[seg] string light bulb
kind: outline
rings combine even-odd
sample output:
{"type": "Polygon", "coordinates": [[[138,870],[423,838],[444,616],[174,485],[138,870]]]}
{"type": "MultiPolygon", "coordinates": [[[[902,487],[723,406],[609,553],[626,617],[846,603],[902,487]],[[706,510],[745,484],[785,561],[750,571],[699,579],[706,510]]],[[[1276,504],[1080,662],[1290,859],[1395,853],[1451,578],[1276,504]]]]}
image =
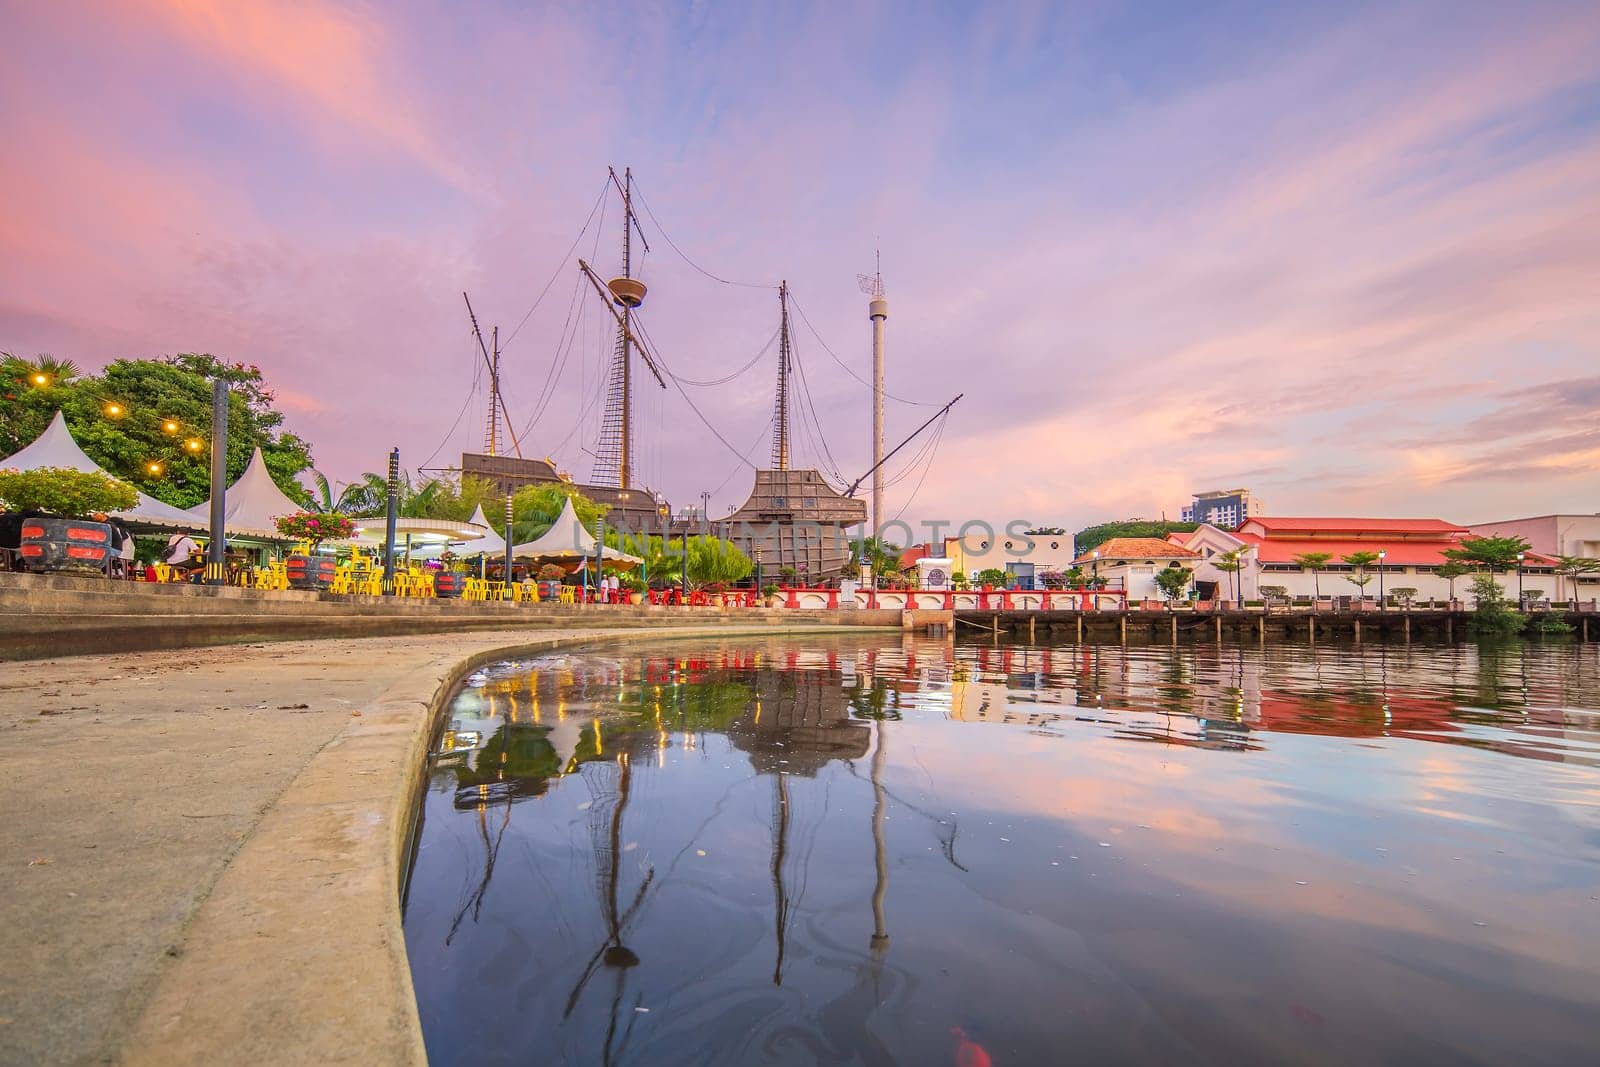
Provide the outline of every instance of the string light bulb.
{"type": "Polygon", "coordinates": [[[190,438],[185,442],[185,446],[189,452],[194,453],[200,452],[204,448],[204,444],[199,438],[190,438]]]}
{"type": "Polygon", "coordinates": [[[42,372],[36,372],[31,375],[31,381],[35,386],[42,387],[49,385],[50,379],[48,375],[42,372]]]}
{"type": "Polygon", "coordinates": [[[179,424],[176,420],[168,419],[163,421],[163,432],[170,434],[175,434],[180,428],[179,424]]]}
{"type": "Polygon", "coordinates": [[[119,404],[115,402],[107,402],[104,408],[104,412],[108,417],[115,418],[119,418],[125,413],[125,409],[119,404]]]}
{"type": "Polygon", "coordinates": [[[147,464],[146,468],[148,473],[153,476],[160,476],[163,472],[164,468],[163,464],[157,461],[152,461],[147,464]]]}

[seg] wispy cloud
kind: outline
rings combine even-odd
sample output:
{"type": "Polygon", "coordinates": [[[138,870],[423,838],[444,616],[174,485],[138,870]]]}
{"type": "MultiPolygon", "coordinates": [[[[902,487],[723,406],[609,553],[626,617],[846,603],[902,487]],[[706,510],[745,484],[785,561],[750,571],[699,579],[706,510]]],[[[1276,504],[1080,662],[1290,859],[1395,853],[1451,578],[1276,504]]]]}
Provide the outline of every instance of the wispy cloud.
{"type": "MultiPolygon", "coordinates": [[[[854,279],[881,246],[890,290],[890,389],[926,401],[964,391],[929,474],[906,470],[890,496],[909,516],[1014,516],[1063,523],[1175,510],[1192,489],[1245,481],[1282,513],[1319,510],[1430,511],[1466,521],[1510,510],[1571,508],[1595,477],[1591,367],[1600,353],[1600,141],[1600,15],[1585,5],[1462,11],[1451,5],[1273,15],[1270,36],[1243,22],[1189,34],[1147,14],[1039,6],[934,15],[897,6],[723,11],[683,4],[634,9],[624,24],[606,9],[128,1],[89,18],[70,6],[19,5],[9,16],[17,60],[0,69],[0,136],[27,152],[1,175],[0,275],[0,347],[54,351],[84,361],[203,347],[254,360],[290,395],[291,419],[335,476],[352,477],[395,442],[418,462],[474,444],[477,411],[450,434],[477,365],[458,294],[510,330],[558,266],[600,188],[606,162],[633,163],[649,208],[696,264],[738,282],[790,281],[800,306],[842,359],[865,375],[868,322],[854,279]]],[[[512,345],[506,386],[519,419],[547,400],[528,445],[585,475],[608,346],[605,324],[568,267],[512,345]]],[[[649,219],[647,327],[679,374],[718,379],[753,357],[776,326],[775,293],[715,283],[684,262],[649,219]]],[[[750,477],[671,392],[638,393],[642,469],[678,501],[719,486],[720,506],[741,501],[750,477]]],[[[796,341],[830,460],[803,434],[800,458],[852,478],[868,465],[868,397],[801,325],[796,341]]],[[[769,419],[772,368],[765,362],[719,388],[690,390],[723,435],[744,450],[769,419]]],[[[615,202],[579,251],[613,268],[619,236],[615,202]]],[[[891,404],[890,436],[907,433],[928,410],[891,404]]]]}

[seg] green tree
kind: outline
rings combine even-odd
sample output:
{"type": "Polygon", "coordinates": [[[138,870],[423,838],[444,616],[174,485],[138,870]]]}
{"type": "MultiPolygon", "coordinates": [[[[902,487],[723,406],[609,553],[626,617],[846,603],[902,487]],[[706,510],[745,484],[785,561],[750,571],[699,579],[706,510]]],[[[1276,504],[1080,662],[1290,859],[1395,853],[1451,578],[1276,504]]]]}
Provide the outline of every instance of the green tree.
{"type": "Polygon", "coordinates": [[[885,576],[901,573],[900,559],[903,548],[876,537],[862,537],[851,542],[850,557],[852,565],[857,568],[864,564],[871,566],[874,575],[885,576]]]}
{"type": "MultiPolygon", "coordinates": [[[[592,501],[569,483],[546,483],[522,488],[513,495],[513,532],[516,543],[524,543],[543,535],[552,527],[564,508],[567,500],[571,499],[579,522],[593,535],[599,528],[601,519],[610,511],[610,506],[592,501]]],[[[503,522],[503,500],[496,520],[497,526],[503,522]]],[[[494,509],[486,506],[486,513],[494,509]]]]}
{"type": "Polygon", "coordinates": [[[1171,601],[1179,598],[1187,588],[1194,571],[1181,565],[1162,568],[1155,576],[1155,582],[1166,599],[1171,601]]]}
{"type": "Polygon", "coordinates": [[[1377,565],[1381,559],[1376,551],[1359,551],[1341,556],[1341,562],[1354,568],[1352,573],[1345,575],[1346,580],[1357,586],[1364,596],[1365,587],[1376,577],[1369,569],[1377,565]]]}
{"type": "Polygon", "coordinates": [[[1293,562],[1303,571],[1308,571],[1313,574],[1314,588],[1314,596],[1320,600],[1320,591],[1319,572],[1332,560],[1332,554],[1324,552],[1309,552],[1293,556],[1293,562]]]}
{"type": "Polygon", "coordinates": [[[1211,560],[1212,565],[1217,569],[1229,575],[1229,596],[1230,600],[1236,599],[1237,592],[1236,585],[1236,577],[1243,568],[1245,548],[1241,547],[1221,553],[1211,560]]]}
{"type": "MultiPolygon", "coordinates": [[[[1557,563],[1554,569],[1558,578],[1567,578],[1571,583],[1571,596],[1569,602],[1575,610],[1578,597],[1578,582],[1586,574],[1600,573],[1600,559],[1563,555],[1556,557],[1557,563]]],[[[1559,600],[1559,590],[1557,595],[1559,600]]]]}
{"type": "Polygon", "coordinates": [[[1471,586],[1475,599],[1473,629],[1482,636],[1510,636],[1521,632],[1526,622],[1526,616],[1513,610],[1493,573],[1488,571],[1479,571],[1472,576],[1471,586]]]}
{"type": "Polygon", "coordinates": [[[309,445],[301,438],[282,429],[283,417],[257,366],[223,362],[209,355],[183,354],[156,360],[118,359],[95,375],[83,375],[69,362],[42,357],[29,361],[7,355],[0,363],[0,454],[11,454],[39,437],[59,409],[81,448],[98,465],[151,496],[179,507],[191,507],[210,498],[211,379],[222,378],[230,383],[227,464],[229,482],[241,474],[258,446],[274,481],[293,499],[306,502],[308,495],[295,477],[311,465],[309,445]]]}
{"type": "Polygon", "coordinates": [[[1198,528],[1198,524],[1190,522],[1176,522],[1161,520],[1128,519],[1123,521],[1106,523],[1090,526],[1078,531],[1074,536],[1075,555],[1082,556],[1114,537],[1147,537],[1165,539],[1168,534],[1176,532],[1191,532],[1198,528]]]}
{"type": "Polygon", "coordinates": [[[1462,540],[1458,548],[1445,550],[1444,555],[1447,560],[1465,565],[1474,570],[1486,570],[1492,573],[1501,573],[1517,568],[1520,555],[1526,553],[1530,546],[1525,539],[1518,537],[1486,537],[1469,537],[1462,540]]]}
{"type": "Polygon", "coordinates": [[[1450,600],[1454,601],[1454,582],[1460,578],[1472,572],[1473,568],[1463,563],[1454,561],[1448,561],[1435,568],[1435,573],[1446,580],[1448,585],[1448,595],[1450,600]]]}

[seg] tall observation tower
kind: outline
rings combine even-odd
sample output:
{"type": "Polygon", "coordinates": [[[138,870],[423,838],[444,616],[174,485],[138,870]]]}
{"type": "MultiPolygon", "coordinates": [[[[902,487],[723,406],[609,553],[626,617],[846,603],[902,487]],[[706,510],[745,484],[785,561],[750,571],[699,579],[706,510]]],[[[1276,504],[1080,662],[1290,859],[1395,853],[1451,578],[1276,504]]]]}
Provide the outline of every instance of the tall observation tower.
{"type": "Polygon", "coordinates": [[[872,473],[870,529],[873,536],[877,536],[885,520],[883,509],[883,489],[884,429],[885,327],[888,311],[885,290],[881,275],[881,256],[874,276],[858,275],[858,280],[863,291],[871,297],[869,304],[869,317],[872,323],[873,365],[872,473]]]}

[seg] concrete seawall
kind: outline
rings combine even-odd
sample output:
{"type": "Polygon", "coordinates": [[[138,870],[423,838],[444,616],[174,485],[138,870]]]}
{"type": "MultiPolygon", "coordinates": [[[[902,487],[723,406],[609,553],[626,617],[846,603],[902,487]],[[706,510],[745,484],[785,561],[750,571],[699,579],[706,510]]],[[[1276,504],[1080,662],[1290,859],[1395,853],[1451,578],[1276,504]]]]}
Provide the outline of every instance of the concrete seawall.
{"type": "Polygon", "coordinates": [[[663,625],[900,626],[900,611],[816,610],[745,608],[479,603],[432,599],[406,599],[184,585],[111,582],[98,578],[0,573],[0,660],[181,648],[274,640],[368,637],[456,631],[585,629],[663,625]]]}

